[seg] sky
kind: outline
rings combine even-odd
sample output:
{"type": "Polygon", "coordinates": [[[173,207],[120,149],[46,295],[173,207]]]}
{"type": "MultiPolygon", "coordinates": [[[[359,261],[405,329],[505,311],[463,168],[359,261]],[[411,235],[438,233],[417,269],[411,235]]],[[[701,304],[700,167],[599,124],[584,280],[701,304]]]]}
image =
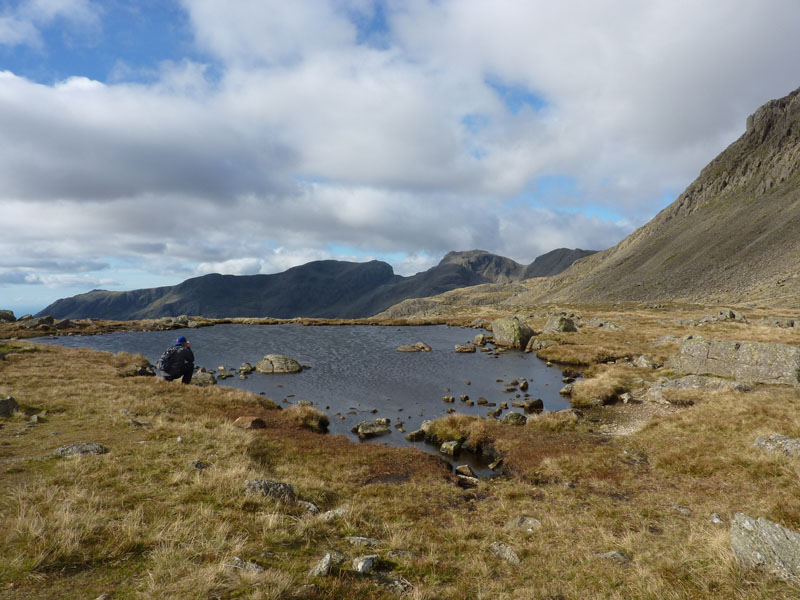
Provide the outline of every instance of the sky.
{"type": "Polygon", "coordinates": [[[710,160],[744,132],[746,117],[765,102],[800,88],[800,3],[795,0],[404,0],[0,0],[0,307],[21,314],[38,311],[57,299],[97,289],[122,290],[171,285],[206,273],[253,274],[278,272],[316,259],[384,260],[405,276],[433,267],[449,250],[485,249],[525,264],[557,247],[605,250],[670,204],[710,160]]]}

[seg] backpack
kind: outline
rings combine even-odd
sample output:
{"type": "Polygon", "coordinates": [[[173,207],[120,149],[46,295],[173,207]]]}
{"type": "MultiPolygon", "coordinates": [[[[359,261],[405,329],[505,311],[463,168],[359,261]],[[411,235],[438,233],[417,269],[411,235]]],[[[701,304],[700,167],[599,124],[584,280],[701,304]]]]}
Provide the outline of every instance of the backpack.
{"type": "Polygon", "coordinates": [[[156,368],[161,371],[172,375],[175,366],[175,362],[177,351],[181,349],[181,346],[171,346],[163,353],[156,363],[156,368]]]}

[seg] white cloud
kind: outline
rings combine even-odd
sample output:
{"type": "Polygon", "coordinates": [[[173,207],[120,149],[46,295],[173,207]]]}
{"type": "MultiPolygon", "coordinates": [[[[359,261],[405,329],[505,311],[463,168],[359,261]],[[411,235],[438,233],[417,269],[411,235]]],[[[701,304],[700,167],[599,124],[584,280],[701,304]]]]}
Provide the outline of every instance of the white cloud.
{"type": "MultiPolygon", "coordinates": [[[[666,194],[678,194],[712,157],[744,130],[745,117],[763,103],[800,85],[800,3],[780,0],[613,2],[578,0],[569,3],[462,0],[387,2],[385,31],[374,32],[381,44],[360,43],[375,9],[369,0],[290,2],[184,0],[199,54],[211,57],[208,65],[189,60],[164,61],[140,83],[126,83],[124,78],[142,75],[137,66],[119,60],[112,83],[77,77],[42,86],[8,71],[0,73],[0,200],[5,225],[0,250],[8,269],[63,255],[78,261],[123,262],[153,274],[270,273],[316,259],[390,257],[398,273],[411,274],[435,264],[447,250],[483,248],[525,263],[558,246],[603,249],[663,208],[666,194]],[[526,106],[511,112],[487,80],[530,91],[547,104],[540,111],[526,106]],[[532,181],[553,174],[574,182],[577,194],[536,201],[532,181]]],[[[0,45],[45,43],[44,27],[60,20],[99,26],[99,4],[81,0],[26,1],[0,15],[0,45]]],[[[41,267],[38,276],[70,274],[41,267]]]]}

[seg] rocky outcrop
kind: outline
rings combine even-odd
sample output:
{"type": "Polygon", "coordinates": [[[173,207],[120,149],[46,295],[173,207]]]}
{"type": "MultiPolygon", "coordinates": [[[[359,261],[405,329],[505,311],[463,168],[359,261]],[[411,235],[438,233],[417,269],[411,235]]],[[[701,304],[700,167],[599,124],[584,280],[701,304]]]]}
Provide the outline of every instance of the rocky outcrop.
{"type": "Polygon", "coordinates": [[[17,320],[12,310],[0,310],[0,323],[9,322],[14,322],[17,320]]]}
{"type": "Polygon", "coordinates": [[[15,399],[10,396],[6,396],[8,397],[0,398],[0,417],[11,417],[16,410],[18,410],[19,406],[15,399]]]}
{"type": "Polygon", "coordinates": [[[736,557],[743,565],[766,571],[786,580],[800,578],[800,534],[761,517],[755,519],[743,513],[737,513],[732,521],[730,533],[731,539],[731,547],[736,557]]]}
{"type": "Polygon", "coordinates": [[[675,379],[669,379],[663,378],[649,385],[645,398],[646,400],[659,403],[664,403],[667,401],[663,393],[674,390],[701,390],[710,392],[720,390],[746,392],[752,389],[751,385],[719,377],[714,377],[698,375],[690,375],[675,379]]]}
{"type": "Polygon", "coordinates": [[[260,373],[267,374],[275,374],[296,373],[301,371],[302,367],[299,362],[289,357],[276,354],[269,354],[256,364],[255,370],[260,373]]]}
{"type": "Polygon", "coordinates": [[[697,336],[681,341],[679,353],[670,360],[669,366],[681,373],[702,375],[709,374],[746,382],[800,386],[800,347],[773,343],[707,339],[697,336]]]}
{"type": "Polygon", "coordinates": [[[513,348],[521,350],[525,349],[530,339],[534,334],[533,330],[522,320],[515,316],[514,317],[497,319],[492,321],[492,330],[494,337],[494,342],[496,346],[513,348]]]}

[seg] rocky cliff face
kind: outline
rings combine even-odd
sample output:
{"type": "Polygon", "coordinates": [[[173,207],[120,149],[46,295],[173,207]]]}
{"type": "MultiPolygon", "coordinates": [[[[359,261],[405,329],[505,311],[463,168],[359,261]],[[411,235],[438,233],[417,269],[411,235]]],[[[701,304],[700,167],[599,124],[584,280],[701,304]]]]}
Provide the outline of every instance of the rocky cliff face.
{"type": "Polygon", "coordinates": [[[673,300],[742,302],[751,301],[793,305],[799,303],[800,279],[797,266],[800,262],[800,89],[783,98],[768,102],[748,118],[745,133],[701,171],[700,176],[668,207],[613,248],[579,260],[563,273],[517,299],[528,302],[557,301],[624,301],[673,300]]]}

